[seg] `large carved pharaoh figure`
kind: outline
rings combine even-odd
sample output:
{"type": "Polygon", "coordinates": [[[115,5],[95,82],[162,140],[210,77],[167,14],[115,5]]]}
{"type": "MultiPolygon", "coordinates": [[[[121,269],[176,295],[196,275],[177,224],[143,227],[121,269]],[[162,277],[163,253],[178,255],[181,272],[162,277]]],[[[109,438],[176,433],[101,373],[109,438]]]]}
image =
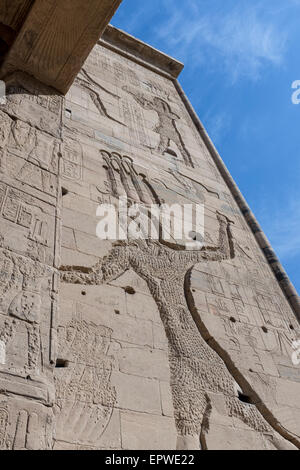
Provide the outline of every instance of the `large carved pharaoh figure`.
{"type": "MultiPolygon", "coordinates": [[[[201,319],[197,320],[189,287],[190,274],[196,264],[203,262],[220,262],[234,257],[235,253],[230,221],[224,215],[217,213],[219,232],[218,246],[186,251],[179,246],[175,249],[169,246],[162,240],[135,240],[116,242],[106,257],[90,268],[70,266],[61,267],[61,281],[67,283],[90,285],[100,285],[116,279],[129,269],[133,270],[146,282],[159,310],[168,341],[170,367],[171,371],[171,385],[178,438],[177,449],[207,449],[206,435],[209,428],[209,420],[212,409],[210,394],[223,394],[227,415],[241,420],[253,430],[258,431],[270,446],[280,449],[295,447],[285,439],[274,428],[268,417],[269,413],[262,414],[255,405],[242,402],[239,398],[239,386],[222,358],[204,338],[201,326],[201,319]]],[[[138,202],[147,208],[147,200],[153,203],[158,201],[159,197],[154,197],[154,189],[150,187],[150,183],[145,184],[145,179],[139,176],[132,165],[118,156],[107,154],[105,159],[111,187],[111,194],[118,196],[118,184],[123,186],[130,202],[138,202]]],[[[285,435],[288,439],[300,447],[292,436],[285,435]]]]}
{"type": "Polygon", "coordinates": [[[161,155],[167,152],[171,141],[173,141],[177,146],[182,155],[185,164],[189,167],[194,167],[194,165],[191,156],[184,143],[181,135],[177,127],[176,122],[179,121],[180,117],[172,111],[170,105],[164,100],[158,97],[150,98],[143,94],[137,92],[129,86],[124,86],[122,89],[132,96],[136,102],[146,110],[155,111],[158,115],[159,121],[155,131],[159,134],[160,138],[157,150],[161,155]]]}

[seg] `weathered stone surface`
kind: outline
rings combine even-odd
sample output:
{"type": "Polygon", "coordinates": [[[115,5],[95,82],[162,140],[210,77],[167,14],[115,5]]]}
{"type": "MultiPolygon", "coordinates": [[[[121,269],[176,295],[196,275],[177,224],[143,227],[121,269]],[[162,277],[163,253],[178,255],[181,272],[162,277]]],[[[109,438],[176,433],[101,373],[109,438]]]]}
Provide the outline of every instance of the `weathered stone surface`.
{"type": "MultiPolygon", "coordinates": [[[[23,73],[14,73],[8,78],[8,103],[0,109],[0,390],[6,390],[9,396],[0,393],[0,448],[83,449],[275,449],[300,447],[299,367],[292,360],[300,333],[299,323],[272,270],[273,255],[261,251],[269,246],[263,235],[255,236],[236,201],[236,191],[214,159],[212,149],[200,131],[175,79],[182,67],[179,63],[110,26],[102,39],[93,49],[66,97],[23,73]],[[189,233],[177,238],[120,241],[117,234],[110,240],[102,240],[96,235],[101,218],[96,214],[99,204],[118,206],[121,195],[145,211],[153,204],[204,204],[204,221],[190,224],[195,238],[204,233],[203,249],[184,250],[189,233]]],[[[46,83],[51,83],[54,76],[48,73],[46,83]]]]}
{"type": "Polygon", "coordinates": [[[32,400],[26,400],[17,398],[11,399],[4,397],[0,398],[0,450],[49,450],[52,448],[53,430],[53,418],[51,409],[33,402],[32,400]]]}
{"type": "Polygon", "coordinates": [[[14,39],[13,44],[3,34],[7,46],[11,46],[8,51],[0,72],[2,78],[18,70],[29,73],[37,79],[63,93],[67,92],[92,48],[103,32],[122,0],[91,0],[87,2],[80,0],[42,0],[36,1],[4,0],[1,5],[0,18],[11,32],[14,39]]]}
{"type": "Polygon", "coordinates": [[[121,423],[123,448],[127,450],[154,450],[152,449],[163,450],[174,449],[176,445],[176,433],[174,420],[170,418],[148,415],[145,416],[137,413],[121,412],[121,423]]]}
{"type": "Polygon", "coordinates": [[[170,381],[170,373],[168,365],[168,358],[167,353],[160,351],[150,349],[128,348],[124,347],[119,355],[119,359],[120,371],[126,374],[131,374],[149,378],[159,379],[166,381],[170,381]]]}

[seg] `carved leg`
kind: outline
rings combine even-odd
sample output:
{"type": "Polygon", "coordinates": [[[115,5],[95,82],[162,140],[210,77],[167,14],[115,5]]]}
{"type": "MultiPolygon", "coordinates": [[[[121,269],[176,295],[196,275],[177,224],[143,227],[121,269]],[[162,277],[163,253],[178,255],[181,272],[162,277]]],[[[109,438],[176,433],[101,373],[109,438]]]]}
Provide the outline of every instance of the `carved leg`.
{"type": "MultiPolygon", "coordinates": [[[[206,393],[192,388],[191,384],[182,382],[181,384],[179,378],[178,385],[171,383],[173,398],[176,424],[178,433],[177,446],[177,450],[193,450],[206,449],[206,442],[205,437],[208,427],[208,420],[211,409],[210,401],[206,393]]],[[[185,379],[182,376],[180,380],[185,379]]]]}
{"type": "Polygon", "coordinates": [[[207,434],[209,430],[209,419],[212,409],[211,403],[210,399],[206,393],[205,395],[206,401],[207,403],[203,414],[200,428],[201,428],[200,432],[200,436],[196,435],[179,435],[177,441],[177,450],[200,450],[208,450],[206,439],[207,434]]]}
{"type": "Polygon", "coordinates": [[[88,89],[89,95],[97,109],[101,116],[105,116],[106,115],[104,106],[100,97],[95,91],[88,89]]]}
{"type": "Polygon", "coordinates": [[[186,165],[193,168],[194,166],[194,165],[192,161],[191,156],[185,146],[181,137],[181,136],[177,130],[176,129],[176,133],[174,136],[174,142],[177,146],[182,154],[184,161],[186,165]]]}
{"type": "Polygon", "coordinates": [[[254,430],[262,433],[272,446],[279,450],[297,450],[293,444],[286,440],[277,433],[265,420],[258,410],[255,405],[247,404],[241,402],[238,398],[232,397],[228,397],[226,401],[227,409],[228,407],[229,416],[233,416],[239,419],[244,423],[254,430]]]}
{"type": "Polygon", "coordinates": [[[284,439],[279,435],[277,433],[273,435],[275,436],[270,436],[269,438],[271,442],[275,447],[278,450],[298,450],[292,443],[284,439]]]}
{"type": "Polygon", "coordinates": [[[199,440],[199,436],[183,435],[178,435],[177,442],[177,450],[199,450],[200,448],[199,440]]]}
{"type": "Polygon", "coordinates": [[[167,150],[169,146],[170,140],[167,136],[160,134],[160,142],[156,150],[162,154],[164,154],[167,150]]]}

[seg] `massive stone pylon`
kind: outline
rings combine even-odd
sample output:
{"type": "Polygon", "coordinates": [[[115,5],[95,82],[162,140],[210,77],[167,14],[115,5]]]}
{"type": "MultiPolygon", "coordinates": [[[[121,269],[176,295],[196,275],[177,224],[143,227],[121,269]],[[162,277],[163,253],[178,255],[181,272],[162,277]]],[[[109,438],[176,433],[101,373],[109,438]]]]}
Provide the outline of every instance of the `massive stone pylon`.
{"type": "Polygon", "coordinates": [[[17,0],[0,2],[0,77],[5,81],[7,96],[0,108],[0,449],[300,449],[300,371],[299,367],[300,311],[299,297],[248,206],[205,131],[178,82],[182,64],[108,24],[120,1],[71,2],[17,0]],[[121,232],[113,234],[114,218],[107,230],[112,239],[100,240],[100,205],[118,209],[124,199],[121,232]],[[163,237],[163,223],[151,218],[159,233],[154,239],[148,231],[152,206],[164,212],[174,203],[179,211],[163,237]],[[184,206],[201,207],[203,217],[200,222],[187,218],[191,228],[178,237],[171,231],[184,206]],[[143,215],[139,239],[133,238],[139,213],[143,215]],[[129,237],[124,237],[126,224],[129,237]]]}

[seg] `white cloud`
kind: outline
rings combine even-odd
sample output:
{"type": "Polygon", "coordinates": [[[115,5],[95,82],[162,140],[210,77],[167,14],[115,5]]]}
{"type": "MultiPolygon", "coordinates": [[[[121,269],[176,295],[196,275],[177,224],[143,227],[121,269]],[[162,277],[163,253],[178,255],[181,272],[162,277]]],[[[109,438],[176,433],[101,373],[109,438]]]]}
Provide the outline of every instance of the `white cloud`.
{"type": "Polygon", "coordinates": [[[164,0],[164,5],[169,8],[170,14],[169,19],[157,26],[156,33],[162,41],[166,42],[174,55],[196,65],[206,63],[210,68],[214,65],[223,68],[233,81],[237,80],[240,76],[247,76],[252,79],[259,78],[263,66],[267,63],[277,66],[281,64],[283,60],[287,38],[287,34],[279,27],[277,22],[278,18],[262,8],[260,4],[255,1],[251,2],[240,2],[234,5],[230,2],[223,6],[210,8],[206,1],[190,0],[177,4],[168,0],[164,0]]]}
{"type": "Polygon", "coordinates": [[[210,111],[203,116],[203,121],[210,137],[213,141],[215,145],[220,144],[222,140],[228,133],[230,129],[232,119],[230,115],[226,112],[221,111],[217,113],[210,111]]]}
{"type": "Polygon", "coordinates": [[[268,236],[275,251],[283,262],[287,262],[292,258],[300,257],[300,198],[297,192],[292,199],[286,204],[282,201],[281,207],[276,210],[270,203],[268,209],[265,208],[260,218],[265,231],[268,236]]]}

